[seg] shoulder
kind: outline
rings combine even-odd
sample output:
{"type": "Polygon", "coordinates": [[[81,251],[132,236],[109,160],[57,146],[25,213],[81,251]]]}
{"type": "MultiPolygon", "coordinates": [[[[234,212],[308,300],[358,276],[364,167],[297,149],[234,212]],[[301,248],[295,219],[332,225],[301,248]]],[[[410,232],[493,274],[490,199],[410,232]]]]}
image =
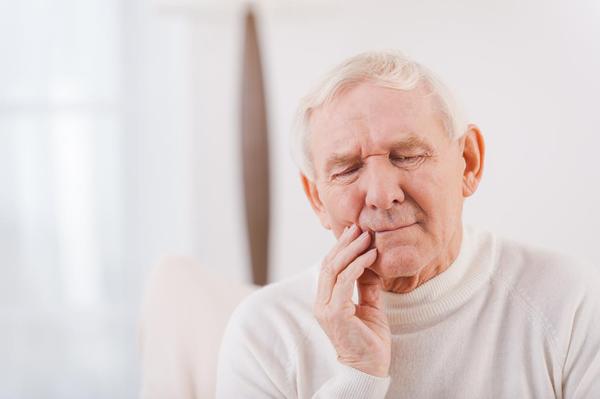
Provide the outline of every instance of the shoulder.
{"type": "Polygon", "coordinates": [[[313,318],[311,305],[315,271],[311,268],[304,272],[282,281],[268,285],[248,295],[236,308],[230,318],[220,348],[218,367],[217,397],[295,397],[294,386],[296,362],[304,331],[303,326],[310,323],[313,318]]]}
{"type": "MultiPolygon", "coordinates": [[[[578,397],[582,394],[587,397],[597,397],[600,387],[595,377],[600,371],[600,265],[592,264],[579,258],[544,249],[522,244],[505,238],[496,237],[494,241],[494,265],[489,293],[497,299],[496,293],[504,298],[496,303],[502,303],[506,323],[524,321],[525,330],[518,333],[525,337],[535,337],[536,331],[541,331],[561,376],[561,390],[565,393],[565,397],[578,397]]],[[[505,327],[514,329],[514,325],[505,327]]]]}
{"type": "Polygon", "coordinates": [[[599,296],[597,288],[600,283],[600,265],[594,265],[581,259],[554,251],[523,244],[504,238],[497,238],[497,263],[496,276],[514,290],[521,292],[533,300],[537,299],[545,301],[552,298],[559,298],[564,304],[565,300],[577,302],[587,296],[599,296]]]}
{"type": "Polygon", "coordinates": [[[296,345],[306,328],[315,319],[312,315],[312,303],[316,288],[317,266],[313,265],[306,270],[296,275],[281,281],[270,284],[255,291],[246,297],[236,308],[230,318],[227,329],[227,335],[246,342],[250,342],[254,345],[272,345],[279,343],[288,348],[296,345]]]}
{"type": "Polygon", "coordinates": [[[287,315],[301,314],[305,311],[307,306],[311,307],[312,302],[316,288],[317,270],[317,265],[313,265],[300,273],[280,281],[266,285],[247,296],[237,307],[232,317],[244,322],[264,321],[287,315]]]}
{"type": "Polygon", "coordinates": [[[574,330],[583,326],[593,326],[595,330],[600,327],[600,265],[595,265],[578,258],[553,251],[519,243],[505,238],[497,238],[496,268],[493,277],[493,282],[504,290],[515,304],[528,313],[530,319],[542,325],[546,331],[559,346],[570,340],[574,330]]]}

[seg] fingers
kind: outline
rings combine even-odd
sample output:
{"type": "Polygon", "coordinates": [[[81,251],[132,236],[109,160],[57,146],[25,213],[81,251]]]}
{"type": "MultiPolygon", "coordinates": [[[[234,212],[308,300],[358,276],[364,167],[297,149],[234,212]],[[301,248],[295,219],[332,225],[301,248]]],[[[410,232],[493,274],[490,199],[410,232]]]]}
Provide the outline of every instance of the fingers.
{"type": "Polygon", "coordinates": [[[336,243],[332,249],[328,254],[325,259],[326,261],[330,261],[334,259],[340,251],[358,237],[362,232],[355,223],[353,225],[346,227],[336,243]]]}
{"type": "Polygon", "coordinates": [[[368,248],[371,239],[368,232],[360,234],[360,229],[354,225],[343,233],[336,245],[326,257],[324,261],[320,272],[316,299],[317,303],[328,303],[331,297],[332,291],[339,273],[368,248]]]}
{"type": "Polygon", "coordinates": [[[339,251],[333,260],[332,264],[334,269],[338,274],[348,265],[368,248],[371,241],[371,235],[366,231],[361,234],[353,241],[349,243],[346,247],[339,251]]]}
{"type": "Polygon", "coordinates": [[[380,294],[381,288],[381,279],[376,273],[368,269],[364,271],[357,281],[357,287],[359,300],[357,305],[364,306],[370,306],[382,310],[383,308],[383,302],[380,294]]]}
{"type": "Polygon", "coordinates": [[[336,244],[324,259],[320,272],[318,284],[316,303],[327,303],[329,301],[335,280],[339,271],[334,265],[334,260],[337,254],[360,235],[360,229],[355,225],[346,228],[336,244]]]}
{"type": "Polygon", "coordinates": [[[336,305],[341,305],[351,300],[354,289],[354,285],[360,276],[364,273],[366,268],[372,265],[375,261],[377,257],[377,250],[374,248],[359,256],[353,261],[343,271],[339,273],[334,286],[330,302],[336,305]]]}

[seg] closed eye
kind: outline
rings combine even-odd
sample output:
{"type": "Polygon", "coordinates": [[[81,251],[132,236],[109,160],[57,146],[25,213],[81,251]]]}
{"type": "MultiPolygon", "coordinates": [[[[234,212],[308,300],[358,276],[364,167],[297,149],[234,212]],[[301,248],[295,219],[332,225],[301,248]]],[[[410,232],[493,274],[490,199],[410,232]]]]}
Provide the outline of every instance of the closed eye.
{"type": "Polygon", "coordinates": [[[399,166],[406,167],[415,167],[421,164],[427,157],[427,155],[417,155],[413,156],[390,156],[390,160],[395,164],[399,166]]]}
{"type": "Polygon", "coordinates": [[[336,179],[340,178],[349,177],[356,173],[360,169],[361,165],[354,165],[343,171],[335,174],[332,177],[332,179],[336,179]]]}
{"type": "Polygon", "coordinates": [[[390,157],[390,158],[392,161],[401,162],[408,162],[413,161],[417,159],[421,158],[421,156],[398,156],[394,157],[390,157]]]}

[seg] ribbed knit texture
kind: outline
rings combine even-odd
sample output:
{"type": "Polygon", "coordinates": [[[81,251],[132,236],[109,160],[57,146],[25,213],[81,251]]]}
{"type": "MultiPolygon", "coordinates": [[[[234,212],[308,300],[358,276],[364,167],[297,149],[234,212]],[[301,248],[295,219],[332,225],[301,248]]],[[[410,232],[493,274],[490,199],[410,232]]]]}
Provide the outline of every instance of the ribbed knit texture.
{"type": "Polygon", "coordinates": [[[318,396],[324,398],[330,397],[341,398],[379,398],[384,397],[388,389],[390,381],[389,377],[385,378],[375,377],[350,367],[340,364],[336,371],[338,371],[333,379],[318,392],[318,396]]]}

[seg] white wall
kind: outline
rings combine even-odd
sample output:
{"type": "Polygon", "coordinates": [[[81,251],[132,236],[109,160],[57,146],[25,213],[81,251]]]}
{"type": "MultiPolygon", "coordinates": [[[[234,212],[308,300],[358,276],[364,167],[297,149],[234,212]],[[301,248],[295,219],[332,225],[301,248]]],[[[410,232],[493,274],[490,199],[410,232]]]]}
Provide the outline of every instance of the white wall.
{"type": "Polygon", "coordinates": [[[600,225],[600,212],[593,212],[600,200],[600,162],[596,153],[600,143],[600,115],[598,111],[600,86],[600,3],[590,0],[562,1],[468,1],[443,2],[430,0],[420,2],[398,1],[369,6],[355,2],[319,7],[315,5],[297,6],[268,5],[262,8],[263,36],[266,53],[273,142],[273,173],[275,177],[272,261],[276,268],[275,279],[293,273],[326,252],[333,241],[318,225],[303,197],[294,167],[287,152],[287,134],[298,99],[321,74],[347,56],[369,49],[396,48],[401,49],[427,65],[443,77],[463,101],[471,120],[481,127],[487,142],[487,163],[483,182],[477,194],[466,202],[465,221],[526,242],[581,256],[600,264],[600,256],[595,250],[596,232],[600,225]]]}
{"type": "MultiPolygon", "coordinates": [[[[600,256],[594,250],[594,232],[600,225],[600,214],[592,211],[600,199],[600,165],[594,150],[599,144],[600,113],[596,112],[600,80],[596,75],[600,67],[600,5],[594,0],[556,1],[487,1],[465,0],[451,2],[427,1],[386,1],[374,3],[325,1],[321,2],[269,1],[257,2],[265,68],[271,135],[272,194],[271,259],[273,281],[295,273],[327,252],[333,242],[331,234],[321,228],[305,200],[289,152],[288,135],[297,101],[323,73],[346,57],[365,50],[394,48],[403,50],[436,71],[458,93],[472,121],[481,127],[487,142],[487,161],[484,179],[476,196],[466,202],[465,221],[535,245],[553,248],[600,263],[600,256]]],[[[201,228],[200,235],[212,244],[202,248],[201,255],[215,269],[222,269],[220,259],[225,259],[230,275],[247,278],[247,263],[236,264],[231,252],[245,254],[243,234],[231,224],[240,223],[241,205],[229,196],[236,194],[221,181],[239,178],[236,143],[239,128],[227,118],[236,118],[238,71],[228,63],[239,61],[239,46],[230,40],[232,31],[241,36],[242,8],[236,2],[162,1],[160,9],[198,27],[192,32],[201,66],[190,71],[188,66],[180,65],[196,88],[200,110],[199,143],[209,142],[215,159],[232,161],[219,163],[204,176],[218,191],[197,197],[200,208],[216,210],[205,214],[202,223],[237,233],[231,237],[215,236],[210,228],[201,228]],[[223,212],[234,212],[237,216],[223,221],[223,212]]],[[[198,159],[200,170],[206,171],[211,162],[198,159]]]]}
{"type": "Polygon", "coordinates": [[[131,12],[137,26],[127,28],[133,33],[126,47],[127,79],[126,146],[128,178],[132,185],[128,188],[128,224],[134,262],[146,272],[164,255],[178,254],[191,256],[225,274],[246,278],[247,264],[242,210],[237,125],[237,62],[239,26],[235,10],[218,11],[205,15],[186,9],[170,9],[141,0],[134,0],[131,12]]]}

